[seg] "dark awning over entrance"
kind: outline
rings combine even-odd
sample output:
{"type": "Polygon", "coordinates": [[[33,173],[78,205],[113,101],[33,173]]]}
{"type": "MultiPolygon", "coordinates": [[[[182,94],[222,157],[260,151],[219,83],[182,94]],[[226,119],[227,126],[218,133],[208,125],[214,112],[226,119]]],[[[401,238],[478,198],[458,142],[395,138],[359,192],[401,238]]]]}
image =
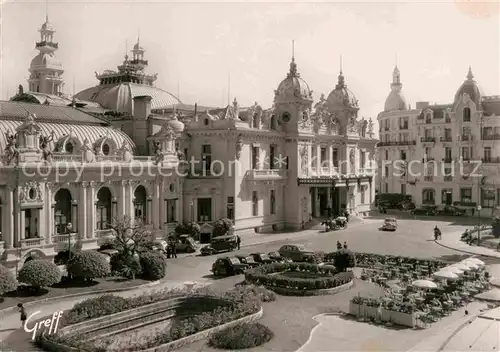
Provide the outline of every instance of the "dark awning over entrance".
{"type": "Polygon", "coordinates": [[[297,178],[298,185],[331,185],[335,187],[337,185],[352,185],[356,183],[360,184],[361,182],[365,181],[372,182],[372,176],[363,176],[359,177],[355,177],[343,178],[340,179],[327,177],[313,178],[297,178]]]}

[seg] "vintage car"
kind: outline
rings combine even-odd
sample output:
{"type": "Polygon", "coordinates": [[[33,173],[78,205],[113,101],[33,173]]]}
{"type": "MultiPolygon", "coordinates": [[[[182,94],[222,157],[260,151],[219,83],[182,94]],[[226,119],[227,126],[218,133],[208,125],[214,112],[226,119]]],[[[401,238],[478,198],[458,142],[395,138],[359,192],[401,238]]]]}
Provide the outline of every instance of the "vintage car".
{"type": "Polygon", "coordinates": [[[292,261],[280,255],[280,253],[276,251],[273,252],[269,252],[268,254],[271,259],[275,262],[281,263],[288,262],[292,261]]]}
{"type": "Polygon", "coordinates": [[[222,236],[214,237],[211,241],[209,245],[203,247],[200,251],[202,255],[210,255],[215,254],[222,251],[234,251],[237,247],[237,239],[235,235],[228,235],[222,236]]]}
{"type": "Polygon", "coordinates": [[[437,207],[435,206],[422,206],[424,207],[413,209],[411,212],[412,215],[425,215],[430,216],[437,215],[437,207]]]}
{"type": "Polygon", "coordinates": [[[439,215],[446,216],[461,216],[465,214],[465,210],[459,208],[455,206],[447,205],[443,205],[445,206],[438,206],[437,210],[437,214],[439,215]]]}
{"type": "Polygon", "coordinates": [[[194,252],[198,249],[198,247],[193,238],[188,235],[181,235],[177,237],[169,237],[168,241],[170,245],[171,244],[175,244],[176,251],[179,252],[193,253],[194,252]]]}
{"type": "Polygon", "coordinates": [[[313,256],[314,252],[306,249],[303,245],[297,244],[293,244],[289,245],[284,245],[278,250],[279,254],[283,257],[291,260],[295,262],[310,262],[314,261],[313,256]]]}
{"type": "Polygon", "coordinates": [[[213,264],[211,270],[214,276],[229,276],[243,274],[249,266],[246,264],[241,263],[239,259],[235,257],[219,257],[213,264]]]}
{"type": "Polygon", "coordinates": [[[250,267],[256,267],[260,264],[259,263],[255,261],[253,256],[249,255],[250,256],[239,255],[237,256],[236,256],[241,263],[246,264],[250,267]]]}
{"type": "Polygon", "coordinates": [[[394,218],[386,218],[381,228],[383,232],[384,231],[396,231],[397,229],[397,220],[394,218]]]}
{"type": "Polygon", "coordinates": [[[264,253],[252,253],[250,254],[258,264],[269,264],[275,262],[268,254],[264,253]]]}

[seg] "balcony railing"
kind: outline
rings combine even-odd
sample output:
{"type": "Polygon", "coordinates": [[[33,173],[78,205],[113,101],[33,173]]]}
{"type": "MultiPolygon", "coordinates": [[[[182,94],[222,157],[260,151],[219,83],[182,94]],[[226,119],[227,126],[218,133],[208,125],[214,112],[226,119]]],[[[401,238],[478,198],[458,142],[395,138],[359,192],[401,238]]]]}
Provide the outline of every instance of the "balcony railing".
{"type": "Polygon", "coordinates": [[[43,243],[44,238],[36,237],[38,238],[34,238],[24,239],[19,242],[21,242],[21,246],[22,248],[29,247],[40,247],[43,243]]]}
{"type": "Polygon", "coordinates": [[[500,140],[500,136],[499,134],[495,134],[493,135],[484,135],[482,136],[482,140],[500,140]]]}
{"type": "Polygon", "coordinates": [[[78,239],[78,234],[76,233],[73,233],[69,234],[59,234],[55,235],[52,237],[52,241],[56,248],[54,248],[58,251],[68,250],[70,243],[72,247],[73,246],[75,245],[78,239]]]}
{"type": "Polygon", "coordinates": [[[54,43],[45,41],[41,41],[36,43],[36,48],[44,47],[46,46],[51,47],[57,49],[58,47],[58,43],[54,43]]]}
{"type": "Polygon", "coordinates": [[[445,182],[451,182],[453,181],[453,177],[451,176],[444,176],[443,178],[445,182]]]}
{"type": "Polygon", "coordinates": [[[188,177],[191,178],[206,178],[204,177],[211,178],[217,178],[222,176],[223,172],[219,171],[221,170],[209,169],[199,168],[195,168],[193,169],[189,169],[188,172],[188,177]]]}
{"type": "Polygon", "coordinates": [[[378,145],[379,147],[390,146],[405,146],[416,145],[416,141],[389,141],[385,142],[379,142],[378,145]]]}
{"type": "Polygon", "coordinates": [[[453,140],[451,136],[447,136],[443,137],[440,137],[440,142],[452,142],[453,140]]]}
{"type": "MultiPolygon", "coordinates": [[[[83,163],[85,158],[80,154],[57,153],[53,153],[51,157],[51,163],[67,163],[71,162],[78,163],[83,163]]],[[[102,155],[97,157],[96,155],[95,162],[128,162],[120,155],[102,155]]],[[[138,162],[153,162],[156,158],[153,156],[144,156],[134,155],[131,160],[138,162]]],[[[7,161],[7,157],[4,155],[0,155],[0,160],[5,163],[7,161]]]]}
{"type": "Polygon", "coordinates": [[[461,135],[461,140],[464,141],[471,141],[473,140],[473,136],[471,135],[461,135]]]}
{"type": "Polygon", "coordinates": [[[409,128],[408,124],[404,124],[406,125],[400,125],[399,128],[401,130],[408,130],[409,128]]]}
{"type": "Polygon", "coordinates": [[[434,137],[421,137],[421,142],[424,143],[431,143],[436,141],[436,138],[434,137]]]}
{"type": "Polygon", "coordinates": [[[262,169],[260,170],[254,169],[247,171],[247,176],[245,177],[249,180],[266,180],[279,179],[283,179],[287,177],[287,173],[286,170],[282,169],[262,169]]]}
{"type": "Polygon", "coordinates": [[[425,175],[424,177],[424,181],[431,182],[433,181],[433,175],[425,175]]]}
{"type": "Polygon", "coordinates": [[[500,157],[494,157],[490,158],[485,158],[481,159],[482,163],[489,164],[496,164],[500,163],[500,157]]]}

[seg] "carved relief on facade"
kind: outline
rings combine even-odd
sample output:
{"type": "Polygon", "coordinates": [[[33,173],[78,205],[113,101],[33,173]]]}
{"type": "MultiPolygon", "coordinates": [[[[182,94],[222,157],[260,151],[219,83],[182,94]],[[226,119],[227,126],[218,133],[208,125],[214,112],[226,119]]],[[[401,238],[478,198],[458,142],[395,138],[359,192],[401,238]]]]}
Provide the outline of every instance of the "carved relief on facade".
{"type": "Polygon", "coordinates": [[[327,127],[327,133],[333,135],[338,135],[340,132],[340,124],[339,124],[337,116],[334,114],[329,114],[327,117],[326,125],[327,127]]]}
{"type": "Polygon", "coordinates": [[[300,147],[299,154],[300,152],[301,170],[301,174],[304,175],[308,175],[308,147],[307,145],[303,145],[300,147]]]}
{"type": "Polygon", "coordinates": [[[355,150],[353,149],[351,149],[349,154],[350,172],[351,174],[354,173],[355,169],[355,150]]]}
{"type": "Polygon", "coordinates": [[[43,202],[43,189],[38,182],[34,181],[30,181],[23,186],[19,188],[19,203],[39,203],[43,202]]]}
{"type": "Polygon", "coordinates": [[[348,119],[347,132],[350,133],[358,133],[359,126],[356,119],[356,115],[353,111],[351,114],[350,112],[348,119]]]}
{"type": "Polygon", "coordinates": [[[243,141],[241,134],[239,135],[238,136],[236,142],[236,159],[239,160],[240,158],[242,149],[244,144],[243,141]]]}

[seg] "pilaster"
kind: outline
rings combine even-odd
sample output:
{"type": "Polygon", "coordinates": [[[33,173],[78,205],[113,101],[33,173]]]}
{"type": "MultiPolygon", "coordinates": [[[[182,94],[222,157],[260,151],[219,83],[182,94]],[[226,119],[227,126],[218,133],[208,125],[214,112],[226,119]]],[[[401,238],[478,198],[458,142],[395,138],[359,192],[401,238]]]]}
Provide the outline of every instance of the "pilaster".
{"type": "Polygon", "coordinates": [[[152,183],[153,194],[152,205],[152,222],[155,229],[157,229],[161,228],[160,225],[160,212],[159,214],[160,206],[160,182],[161,181],[157,180],[152,183]]]}
{"type": "Polygon", "coordinates": [[[78,214],[79,212],[78,227],[79,236],[82,240],[88,237],[87,229],[88,223],[88,208],[87,189],[90,183],[86,182],[82,182],[80,188],[80,204],[78,214]]]}
{"type": "Polygon", "coordinates": [[[53,201],[53,191],[56,187],[54,183],[48,182],[45,185],[46,190],[45,205],[44,214],[45,212],[45,230],[44,228],[45,236],[45,240],[46,244],[50,244],[52,241],[52,237],[56,234],[55,230],[54,215],[54,207],[55,205],[53,201]]]}
{"type": "Polygon", "coordinates": [[[121,181],[120,186],[120,191],[118,199],[118,212],[117,216],[119,214],[118,218],[121,218],[126,216],[126,212],[127,196],[126,192],[127,190],[128,181],[121,181]]]}
{"type": "Polygon", "coordinates": [[[78,225],[79,221],[78,220],[78,202],[75,198],[71,203],[71,216],[72,228],[71,232],[78,232],[78,225]]]}
{"type": "Polygon", "coordinates": [[[164,191],[165,183],[163,179],[159,182],[159,217],[159,228],[162,229],[165,227],[165,198],[164,191]]]}
{"type": "Polygon", "coordinates": [[[14,238],[15,233],[14,216],[14,188],[7,185],[6,190],[6,199],[7,203],[3,206],[3,210],[2,215],[6,219],[4,222],[5,230],[3,234],[3,238],[5,242],[6,249],[13,248],[15,241],[15,236],[14,238]]]}
{"type": "Polygon", "coordinates": [[[151,225],[152,223],[152,206],[153,196],[152,194],[148,194],[147,197],[146,212],[147,220],[146,218],[147,224],[147,225],[151,225]]]}
{"type": "Polygon", "coordinates": [[[87,228],[88,228],[87,238],[90,239],[94,237],[96,229],[96,218],[97,206],[96,193],[97,183],[93,181],[89,183],[88,193],[89,201],[90,208],[89,206],[90,213],[87,220],[88,222],[87,228]]]}
{"type": "Polygon", "coordinates": [[[134,204],[133,205],[134,197],[134,187],[137,182],[135,181],[128,181],[128,183],[126,187],[127,197],[128,209],[128,213],[130,220],[130,225],[132,225],[135,223],[134,204]]]}

